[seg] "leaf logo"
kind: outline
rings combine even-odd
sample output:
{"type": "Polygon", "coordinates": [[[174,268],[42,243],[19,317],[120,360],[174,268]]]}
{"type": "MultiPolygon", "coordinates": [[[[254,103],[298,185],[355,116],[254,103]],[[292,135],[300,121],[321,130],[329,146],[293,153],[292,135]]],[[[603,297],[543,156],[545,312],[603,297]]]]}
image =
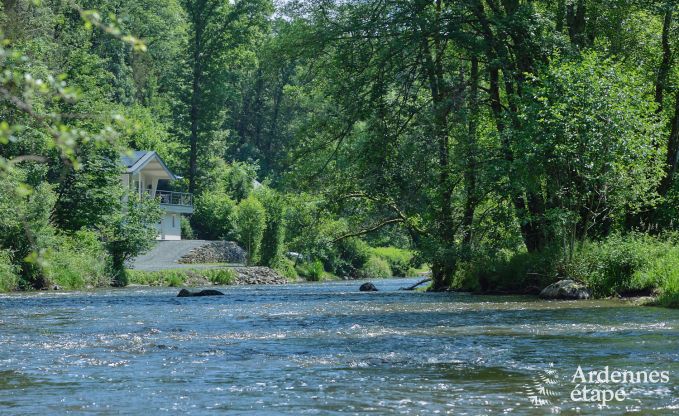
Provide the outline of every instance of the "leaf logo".
{"type": "Polygon", "coordinates": [[[533,376],[532,382],[524,386],[528,398],[533,406],[543,407],[544,406],[553,406],[553,402],[556,402],[560,394],[558,391],[558,387],[560,383],[557,371],[553,367],[553,362],[548,369],[541,370],[533,376]]]}

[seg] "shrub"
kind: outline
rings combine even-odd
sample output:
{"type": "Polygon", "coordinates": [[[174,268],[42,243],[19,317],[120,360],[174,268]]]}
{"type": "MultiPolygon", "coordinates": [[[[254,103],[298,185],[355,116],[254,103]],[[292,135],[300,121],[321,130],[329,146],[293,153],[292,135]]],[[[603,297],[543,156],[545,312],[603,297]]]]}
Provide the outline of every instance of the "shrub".
{"type": "Polygon", "coordinates": [[[191,240],[195,239],[195,235],[189,219],[184,216],[180,216],[181,238],[184,240],[191,240]]]}
{"type": "Polygon", "coordinates": [[[635,273],[632,279],[633,286],[646,288],[655,290],[659,289],[660,294],[659,299],[659,303],[664,306],[678,308],[679,306],[679,247],[673,246],[665,251],[664,253],[655,257],[647,267],[635,273]]]}
{"type": "Polygon", "coordinates": [[[658,273],[653,271],[653,264],[667,255],[671,248],[671,244],[646,235],[636,234],[623,235],[614,235],[601,242],[586,242],[576,249],[573,259],[562,264],[563,271],[566,276],[585,282],[597,297],[616,295],[635,294],[649,291],[653,288],[658,286],[663,278],[658,273]]]}
{"type": "Polygon", "coordinates": [[[236,206],[233,217],[240,243],[244,245],[244,247],[248,253],[248,264],[257,264],[259,257],[261,244],[266,223],[266,212],[263,206],[255,197],[251,195],[236,206]]]}
{"type": "Polygon", "coordinates": [[[14,290],[17,288],[19,279],[18,274],[19,268],[11,262],[12,259],[11,252],[7,250],[0,250],[0,292],[5,292],[14,290]]]}
{"type": "Polygon", "coordinates": [[[232,217],[236,203],[224,192],[219,192],[205,191],[198,196],[195,201],[195,208],[194,213],[191,217],[191,224],[196,233],[199,238],[211,240],[224,239],[231,239],[234,235],[234,226],[232,221],[232,217]]]}
{"type": "Polygon", "coordinates": [[[199,273],[206,275],[204,276],[214,284],[221,285],[229,285],[234,283],[235,279],[235,275],[233,271],[229,269],[208,269],[199,273]]]}
{"type": "Polygon", "coordinates": [[[393,276],[404,277],[409,274],[407,273],[411,267],[411,262],[414,256],[411,251],[394,247],[379,247],[371,249],[371,253],[375,256],[387,261],[393,273],[393,276]]]}
{"type": "Polygon", "coordinates": [[[184,282],[184,277],[177,273],[172,273],[167,276],[166,277],[166,282],[167,286],[172,287],[177,287],[182,286],[184,282]]]}
{"type": "Polygon", "coordinates": [[[336,245],[336,249],[328,254],[325,263],[325,268],[332,271],[336,276],[358,277],[360,271],[371,257],[371,249],[368,244],[361,240],[356,238],[348,238],[339,241],[336,245]]]}
{"type": "Polygon", "coordinates": [[[393,274],[388,262],[381,258],[375,256],[371,256],[360,271],[359,275],[362,278],[387,278],[393,276],[393,274]]]}
{"type": "Polygon", "coordinates": [[[130,283],[153,286],[163,286],[176,287],[184,285],[192,278],[197,277],[203,277],[214,284],[225,285],[233,284],[235,280],[235,276],[233,271],[229,269],[214,269],[198,270],[176,269],[174,270],[164,270],[151,272],[134,270],[128,270],[129,279],[130,283]]]}
{"type": "Polygon", "coordinates": [[[101,232],[105,246],[110,256],[110,270],[112,274],[113,284],[117,286],[125,286],[127,282],[127,274],[125,270],[125,262],[151,248],[158,233],[156,225],[162,217],[163,213],[156,200],[144,196],[140,198],[129,196],[126,209],[119,212],[109,218],[108,222],[101,232]]]}
{"type": "Polygon", "coordinates": [[[556,250],[545,250],[541,252],[532,253],[524,252],[513,253],[506,251],[500,251],[492,255],[476,254],[474,258],[468,261],[459,263],[453,281],[453,288],[464,291],[519,292],[531,287],[543,288],[556,280],[556,263],[560,258],[556,250]]]}
{"type": "Polygon", "coordinates": [[[321,281],[325,273],[323,263],[319,260],[315,260],[314,262],[298,265],[296,269],[300,276],[304,277],[307,281],[321,281]]]}
{"type": "Polygon", "coordinates": [[[266,212],[266,225],[263,234],[261,246],[261,253],[260,264],[265,266],[272,267],[283,257],[283,248],[285,237],[285,224],[284,217],[285,205],[282,196],[277,192],[265,186],[261,186],[256,192],[256,197],[262,204],[266,212]]]}
{"type": "Polygon", "coordinates": [[[55,284],[65,289],[79,289],[85,287],[99,287],[111,285],[110,271],[108,267],[108,256],[102,244],[98,239],[98,235],[92,231],[82,230],[71,236],[59,235],[55,237],[52,248],[47,250],[44,256],[43,271],[47,284],[55,284]]]}
{"type": "Polygon", "coordinates": [[[278,272],[288,280],[293,281],[299,277],[297,272],[295,268],[295,265],[293,261],[285,257],[281,256],[271,267],[278,272]]]}
{"type": "Polygon", "coordinates": [[[659,300],[659,303],[664,306],[674,308],[679,308],[679,268],[675,267],[667,277],[667,279],[663,283],[661,288],[662,290],[659,300]]]}

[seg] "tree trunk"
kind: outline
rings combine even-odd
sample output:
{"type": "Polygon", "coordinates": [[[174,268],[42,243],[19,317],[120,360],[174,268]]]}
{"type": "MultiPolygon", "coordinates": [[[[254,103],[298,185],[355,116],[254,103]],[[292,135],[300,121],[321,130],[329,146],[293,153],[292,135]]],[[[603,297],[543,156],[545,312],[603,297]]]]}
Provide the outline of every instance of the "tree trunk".
{"type": "Polygon", "coordinates": [[[444,256],[434,259],[432,266],[432,285],[430,290],[436,292],[440,292],[449,290],[453,282],[453,278],[455,270],[455,266],[444,256]]]}
{"type": "Polygon", "coordinates": [[[569,37],[572,44],[580,48],[584,47],[587,43],[586,30],[586,12],[584,0],[578,0],[577,4],[577,8],[574,2],[567,5],[567,16],[566,16],[568,27],[569,37]]]}
{"type": "Polygon", "coordinates": [[[672,186],[679,162],[679,88],[676,92],[675,106],[670,135],[667,148],[666,161],[666,167],[665,174],[660,184],[659,193],[664,197],[668,192],[672,186]]]}
{"type": "Polygon", "coordinates": [[[471,60],[470,88],[469,99],[468,130],[466,152],[465,187],[466,192],[463,219],[463,244],[465,253],[471,250],[473,223],[477,200],[477,183],[476,179],[477,155],[478,151],[476,142],[477,126],[478,102],[479,74],[478,58],[474,55],[471,60]]]}
{"type": "Polygon", "coordinates": [[[200,18],[193,21],[195,33],[193,49],[192,82],[190,116],[191,129],[189,139],[190,143],[189,164],[189,173],[188,177],[189,183],[189,192],[193,194],[196,190],[196,183],[198,154],[199,136],[200,106],[202,91],[202,86],[201,82],[202,74],[202,40],[203,26],[200,18]]]}
{"type": "Polygon", "coordinates": [[[661,113],[663,110],[664,94],[668,81],[668,77],[671,67],[671,50],[669,40],[673,10],[669,7],[665,14],[662,35],[662,46],[663,54],[661,63],[658,72],[655,88],[655,100],[658,105],[657,113],[661,113]]]}
{"type": "Polygon", "coordinates": [[[556,30],[559,34],[563,31],[564,27],[564,22],[566,14],[566,7],[565,0],[558,0],[557,8],[556,13],[556,30]]]}

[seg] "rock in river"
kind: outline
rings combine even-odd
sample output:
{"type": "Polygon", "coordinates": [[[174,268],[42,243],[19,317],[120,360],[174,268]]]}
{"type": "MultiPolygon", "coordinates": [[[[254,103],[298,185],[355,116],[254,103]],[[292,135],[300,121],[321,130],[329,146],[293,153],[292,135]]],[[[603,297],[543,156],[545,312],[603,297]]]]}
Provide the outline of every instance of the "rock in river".
{"type": "Polygon", "coordinates": [[[369,282],[366,282],[360,286],[359,290],[363,292],[374,292],[378,291],[378,290],[373,283],[369,282]]]}
{"type": "Polygon", "coordinates": [[[189,290],[185,289],[181,289],[177,296],[178,297],[189,297],[212,296],[216,296],[223,295],[225,294],[217,290],[207,289],[209,290],[202,290],[198,292],[190,292],[189,290]]]}
{"type": "Polygon", "coordinates": [[[578,299],[589,299],[591,296],[591,292],[587,287],[580,283],[568,279],[559,281],[548,286],[540,292],[539,297],[545,299],[577,300],[578,299]]]}

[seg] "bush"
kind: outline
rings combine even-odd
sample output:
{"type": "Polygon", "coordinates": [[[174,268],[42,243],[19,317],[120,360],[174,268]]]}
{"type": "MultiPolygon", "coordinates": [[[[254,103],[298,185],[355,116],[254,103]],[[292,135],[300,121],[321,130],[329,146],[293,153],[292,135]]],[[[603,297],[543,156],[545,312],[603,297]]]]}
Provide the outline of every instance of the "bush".
{"type": "Polygon", "coordinates": [[[219,285],[229,285],[234,283],[235,279],[235,275],[233,271],[229,269],[209,269],[199,272],[202,274],[209,280],[214,284],[219,285]]]}
{"type": "Polygon", "coordinates": [[[184,285],[196,276],[204,278],[208,280],[213,284],[224,285],[231,285],[235,280],[235,276],[233,271],[229,269],[212,269],[198,270],[176,269],[174,270],[164,270],[152,272],[133,270],[127,270],[130,283],[143,285],[176,287],[184,285]]]}
{"type": "Polygon", "coordinates": [[[259,259],[261,244],[266,223],[266,212],[263,206],[255,197],[251,195],[236,206],[233,217],[240,243],[244,245],[244,247],[248,253],[248,264],[256,264],[259,259]]]}
{"type": "Polygon", "coordinates": [[[387,261],[393,273],[393,276],[403,277],[407,276],[412,265],[411,262],[414,256],[411,251],[394,247],[379,247],[371,249],[371,253],[375,256],[387,261]]]}
{"type": "Polygon", "coordinates": [[[356,238],[348,238],[338,242],[335,247],[336,249],[328,254],[325,264],[325,268],[331,271],[338,276],[343,276],[355,278],[359,276],[360,271],[371,257],[371,249],[368,244],[361,240],[356,238]]]}
{"type": "Polygon", "coordinates": [[[378,278],[385,278],[392,277],[393,275],[392,271],[387,261],[381,258],[375,256],[371,256],[360,271],[359,276],[366,279],[371,278],[371,279],[378,278]]]}
{"type": "Polygon", "coordinates": [[[662,306],[674,308],[679,308],[679,267],[675,267],[664,282],[661,287],[662,291],[659,298],[659,302],[662,306]]]}
{"type": "Polygon", "coordinates": [[[183,285],[184,281],[184,276],[180,275],[176,273],[171,273],[173,274],[169,274],[166,278],[166,282],[167,286],[172,287],[178,287],[183,285]]]}
{"type": "Polygon", "coordinates": [[[55,284],[65,289],[80,289],[84,287],[103,287],[111,284],[110,271],[108,267],[108,256],[96,233],[91,231],[81,230],[70,236],[60,235],[55,238],[52,249],[48,249],[45,253],[43,261],[43,272],[47,285],[55,284]]]}
{"type": "Polygon", "coordinates": [[[272,266],[272,268],[286,278],[288,281],[293,281],[299,278],[298,274],[295,268],[295,265],[293,261],[285,257],[281,256],[272,266]]]}
{"type": "Polygon", "coordinates": [[[19,269],[16,265],[12,264],[12,259],[11,252],[7,250],[0,250],[0,292],[8,292],[17,289],[19,278],[18,273],[19,269]]]}
{"type": "Polygon", "coordinates": [[[257,198],[262,204],[266,212],[266,224],[263,234],[261,246],[261,255],[260,264],[264,266],[273,267],[283,256],[283,249],[285,237],[285,223],[284,218],[285,205],[282,196],[277,192],[265,186],[261,186],[255,193],[257,198]]]}
{"type": "Polygon", "coordinates": [[[653,269],[656,262],[668,255],[672,247],[671,243],[642,234],[614,235],[601,242],[586,242],[576,249],[573,259],[563,263],[562,269],[566,276],[585,282],[592,290],[594,295],[598,297],[617,295],[631,295],[649,292],[655,287],[659,286],[664,277],[653,269]]]}
{"type": "Polygon", "coordinates": [[[189,219],[182,215],[181,217],[180,215],[181,238],[184,240],[191,240],[195,239],[195,235],[189,219]]]}
{"type": "Polygon", "coordinates": [[[122,210],[109,218],[105,227],[100,231],[110,258],[109,269],[112,275],[113,284],[117,286],[125,286],[127,282],[127,274],[125,270],[125,262],[151,248],[158,233],[156,226],[161,220],[163,212],[156,200],[145,196],[139,197],[129,195],[126,209],[122,210]]]}
{"type": "Polygon", "coordinates": [[[296,269],[300,276],[304,277],[307,281],[320,281],[323,279],[325,272],[323,264],[320,260],[315,260],[314,262],[298,265],[296,269]]]}
{"type": "Polygon", "coordinates": [[[557,262],[560,258],[556,250],[545,250],[537,253],[500,251],[491,255],[477,254],[472,260],[459,263],[453,281],[453,287],[458,290],[477,292],[522,292],[531,287],[543,288],[557,279],[555,270],[557,262]]]}
{"type": "Polygon", "coordinates": [[[199,238],[210,240],[229,239],[234,236],[234,226],[232,221],[232,217],[236,203],[224,192],[217,192],[205,191],[198,196],[195,200],[195,208],[194,213],[191,218],[191,224],[196,233],[199,238]]]}
{"type": "Polygon", "coordinates": [[[659,302],[662,306],[679,308],[679,247],[673,246],[664,253],[653,259],[647,267],[635,273],[632,278],[633,286],[647,288],[660,291],[659,302]]]}

